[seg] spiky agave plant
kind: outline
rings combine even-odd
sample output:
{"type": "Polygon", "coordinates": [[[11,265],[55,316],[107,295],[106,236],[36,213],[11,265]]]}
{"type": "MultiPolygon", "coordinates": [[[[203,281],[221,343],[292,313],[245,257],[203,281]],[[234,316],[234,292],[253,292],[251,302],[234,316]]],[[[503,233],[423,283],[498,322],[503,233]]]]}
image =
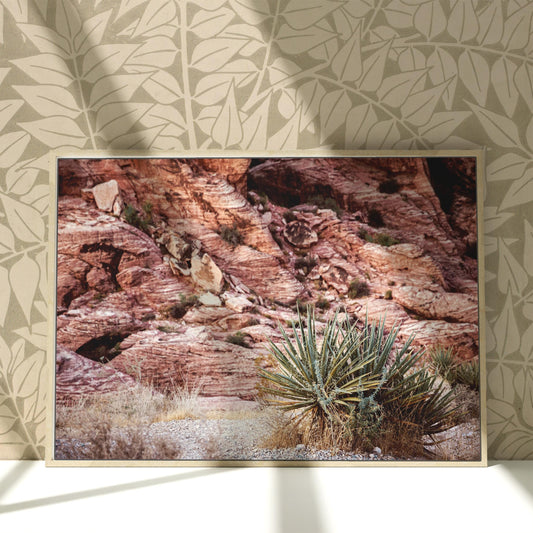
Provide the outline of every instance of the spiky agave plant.
{"type": "Polygon", "coordinates": [[[294,340],[280,327],[283,338],[281,345],[270,342],[271,352],[279,364],[279,372],[261,371],[262,376],[269,383],[261,389],[270,396],[270,403],[286,410],[300,410],[300,420],[307,415],[320,433],[327,426],[342,426],[344,435],[353,444],[364,429],[364,439],[371,435],[375,439],[379,438],[382,422],[384,427],[399,424],[412,431],[413,437],[432,436],[450,427],[453,395],[436,382],[437,378],[418,366],[424,351],[411,349],[414,335],[399,346],[395,346],[400,328],[394,327],[387,334],[384,318],[370,324],[367,317],[360,328],[347,319],[340,321],[338,312],[326,325],[322,342],[318,344],[315,327],[314,311],[309,307],[305,323],[300,314],[297,325],[293,325],[294,340]],[[373,420],[377,426],[370,427],[373,420]]]}
{"type": "Polygon", "coordinates": [[[314,308],[307,306],[307,320],[298,310],[298,322],[292,324],[293,338],[292,340],[280,323],[279,328],[284,340],[278,345],[270,340],[270,351],[279,364],[279,372],[264,370],[260,372],[265,384],[260,389],[268,396],[270,404],[285,410],[299,410],[298,422],[308,417],[312,425],[316,425],[319,432],[328,427],[342,427],[350,407],[360,401],[366,394],[380,386],[382,380],[372,372],[372,357],[358,357],[357,351],[360,345],[359,335],[356,325],[340,319],[338,311],[326,324],[321,344],[317,339],[314,308]]]}

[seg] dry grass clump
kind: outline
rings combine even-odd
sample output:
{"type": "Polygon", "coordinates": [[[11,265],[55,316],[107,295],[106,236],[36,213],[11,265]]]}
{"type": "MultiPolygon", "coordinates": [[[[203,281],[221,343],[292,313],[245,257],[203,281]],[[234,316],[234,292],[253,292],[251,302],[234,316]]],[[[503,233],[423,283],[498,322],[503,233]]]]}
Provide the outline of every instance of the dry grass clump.
{"type": "Polygon", "coordinates": [[[181,388],[166,396],[146,387],[137,386],[133,391],[129,391],[92,397],[83,397],[71,405],[57,405],[56,413],[56,458],[78,460],[159,460],[179,458],[180,452],[178,445],[167,437],[149,437],[149,426],[155,422],[198,417],[199,411],[197,399],[201,386],[181,388]]]}

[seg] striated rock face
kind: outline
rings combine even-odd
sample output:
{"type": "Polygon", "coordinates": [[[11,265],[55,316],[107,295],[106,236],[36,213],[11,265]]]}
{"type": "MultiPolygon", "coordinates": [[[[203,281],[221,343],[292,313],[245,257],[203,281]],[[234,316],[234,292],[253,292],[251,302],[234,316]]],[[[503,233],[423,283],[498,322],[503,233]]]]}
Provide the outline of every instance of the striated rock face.
{"type": "Polygon", "coordinates": [[[110,367],[102,365],[63,347],[58,344],[56,356],[56,381],[55,386],[57,403],[62,404],[72,403],[85,397],[96,394],[114,393],[121,391],[133,391],[137,385],[133,378],[110,367]]]}
{"type": "Polygon", "coordinates": [[[459,358],[470,359],[478,356],[477,267],[475,256],[475,173],[470,161],[429,161],[408,158],[270,159],[249,169],[250,160],[224,159],[61,160],[59,173],[58,248],[58,398],[62,401],[84,394],[97,394],[135,385],[135,379],[164,392],[183,385],[199,386],[202,397],[253,400],[257,397],[258,369],[269,366],[268,341],[281,339],[278,326],[297,319],[295,302],[322,302],[317,312],[318,332],[340,306],[353,319],[384,319],[388,328],[399,324],[401,341],[415,333],[415,347],[453,346],[459,358]],[[454,177],[449,191],[439,183],[441,174],[454,177]]]}
{"type": "Polygon", "coordinates": [[[150,330],[131,335],[122,345],[123,352],[107,365],[121,372],[131,373],[133,368],[141,377],[142,383],[153,386],[162,391],[171,391],[184,386],[199,387],[203,396],[223,396],[236,397],[246,400],[256,399],[258,378],[255,360],[257,356],[254,351],[219,340],[214,340],[205,326],[196,326],[169,333],[150,330]]]}

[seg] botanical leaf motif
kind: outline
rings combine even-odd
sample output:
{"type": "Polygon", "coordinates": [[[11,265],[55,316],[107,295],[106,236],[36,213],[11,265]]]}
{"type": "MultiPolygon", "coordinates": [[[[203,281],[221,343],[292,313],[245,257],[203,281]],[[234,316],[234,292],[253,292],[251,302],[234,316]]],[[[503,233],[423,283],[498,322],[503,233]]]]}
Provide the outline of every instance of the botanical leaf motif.
{"type": "Polygon", "coordinates": [[[18,195],[23,195],[29,192],[33,186],[39,173],[39,170],[34,168],[24,168],[25,161],[21,163],[11,167],[7,170],[6,177],[6,191],[18,195]]]}
{"type": "Polygon", "coordinates": [[[518,101],[518,91],[514,81],[514,77],[517,69],[516,65],[506,57],[501,57],[495,61],[492,67],[491,74],[491,81],[500,102],[508,116],[512,118],[518,101]]]}
{"type": "Polygon", "coordinates": [[[295,63],[290,60],[283,58],[276,58],[272,64],[268,68],[268,73],[271,84],[275,84],[296,74],[300,72],[301,68],[295,63]]]}
{"type": "Polygon", "coordinates": [[[505,402],[511,403],[513,402],[515,393],[513,385],[513,372],[509,367],[504,364],[499,364],[488,374],[488,386],[491,396],[505,402]]]}
{"type": "Polygon", "coordinates": [[[345,119],[348,112],[352,106],[351,102],[344,89],[339,89],[325,94],[320,103],[319,111],[321,138],[322,142],[335,132],[339,127],[345,123],[345,119]]]}
{"type": "Polygon", "coordinates": [[[224,147],[239,144],[243,136],[243,132],[235,97],[234,85],[232,83],[227,98],[213,126],[211,134],[214,141],[224,147]]]}
{"type": "Polygon", "coordinates": [[[175,102],[183,96],[182,90],[176,77],[165,71],[158,71],[144,82],[143,86],[155,101],[162,104],[171,104],[175,102]]]}
{"type": "Polygon", "coordinates": [[[510,431],[499,445],[497,454],[510,459],[521,460],[526,460],[531,459],[531,444],[533,441],[533,436],[530,430],[517,429],[513,431],[510,431]]]}
{"type": "Polygon", "coordinates": [[[257,69],[254,63],[249,60],[240,59],[231,62],[226,65],[219,72],[202,77],[196,87],[194,97],[197,102],[203,105],[216,104],[226,97],[231,84],[234,83],[236,87],[242,87],[253,81],[257,74],[257,69]]]}
{"type": "Polygon", "coordinates": [[[490,182],[496,181],[515,180],[523,176],[525,170],[530,161],[523,157],[513,153],[507,153],[492,162],[487,166],[487,181],[490,182]]]}
{"type": "Polygon", "coordinates": [[[222,106],[218,105],[203,107],[196,119],[196,123],[205,134],[210,135],[214,124],[217,117],[219,116],[222,106]]]}
{"type": "Polygon", "coordinates": [[[6,195],[1,194],[0,198],[3,204],[8,223],[18,239],[29,243],[42,241],[45,233],[45,226],[40,214],[36,209],[17,200],[6,195]]]}
{"type": "Polygon", "coordinates": [[[531,202],[531,195],[533,192],[533,168],[529,168],[524,173],[522,177],[511,184],[500,205],[500,209],[508,209],[531,202]]]}
{"type": "Polygon", "coordinates": [[[530,359],[533,351],[533,324],[526,329],[521,338],[520,345],[520,352],[526,359],[530,359]]]}
{"type": "Polygon", "coordinates": [[[26,353],[24,339],[19,339],[9,349],[3,340],[0,340],[0,390],[5,398],[0,405],[0,434],[18,456],[24,458],[41,458],[44,451],[43,443],[44,437],[42,430],[45,410],[43,403],[42,391],[46,390],[44,362],[44,351],[40,350],[31,354],[26,353]]]}
{"type": "Polygon", "coordinates": [[[28,5],[27,0],[0,0],[0,5],[7,9],[14,18],[16,22],[27,22],[28,18],[28,5]]]}
{"type": "Polygon", "coordinates": [[[401,107],[402,117],[416,126],[421,126],[427,124],[433,115],[436,106],[447,86],[448,82],[446,81],[436,86],[431,88],[409,96],[401,107]]]}
{"type": "Polygon", "coordinates": [[[82,29],[74,39],[74,49],[78,55],[83,55],[87,53],[90,48],[99,45],[101,42],[109,20],[112,11],[110,8],[109,10],[95,15],[85,20],[82,25],[82,29]]]}
{"type": "Polygon", "coordinates": [[[37,112],[43,116],[48,117],[56,115],[62,115],[74,119],[82,112],[73,96],[69,91],[64,88],[53,85],[23,86],[18,86],[14,85],[13,87],[37,112]]]}
{"type": "MultiPolygon", "coordinates": [[[[46,321],[32,324],[31,328],[26,326],[26,327],[15,329],[13,332],[28,342],[38,348],[45,348],[47,340],[47,323],[46,321]]],[[[31,386],[35,386],[34,385],[30,380],[31,386]]]]}
{"type": "Polygon", "coordinates": [[[533,118],[532,118],[529,123],[526,132],[526,139],[529,147],[533,150],[533,118]]]}
{"type": "Polygon", "coordinates": [[[93,83],[106,76],[113,74],[123,66],[126,61],[130,56],[138,47],[137,45],[117,44],[111,45],[98,45],[91,48],[84,56],[82,67],[82,76],[88,82],[93,83]]]}
{"type": "Polygon", "coordinates": [[[150,0],[143,13],[133,33],[132,37],[137,37],[146,33],[156,31],[167,25],[169,21],[173,20],[176,15],[176,3],[172,0],[150,0]]]}
{"type": "Polygon", "coordinates": [[[173,64],[177,53],[176,45],[170,38],[163,36],[157,36],[149,39],[127,59],[127,64],[130,66],[134,65],[138,67],[142,66],[146,67],[143,71],[152,71],[158,68],[165,69],[173,64]]]}
{"type": "MultiPolygon", "coordinates": [[[[312,49],[308,51],[309,56],[321,62],[327,63],[331,63],[334,57],[337,53],[339,49],[339,45],[337,39],[332,38],[312,49]]],[[[319,27],[322,27],[321,23],[316,25],[319,27]]]]}
{"type": "Polygon", "coordinates": [[[318,115],[319,111],[319,106],[326,93],[326,91],[322,85],[318,80],[312,80],[299,86],[296,92],[296,106],[301,108],[300,127],[300,131],[305,130],[315,119],[318,115]]]}
{"type": "Polygon", "coordinates": [[[528,278],[527,274],[521,265],[514,256],[506,245],[505,240],[500,238],[498,243],[499,251],[499,259],[498,270],[499,274],[498,279],[498,289],[503,293],[510,291],[511,294],[516,296],[520,295],[528,284],[528,278]]]}
{"type": "MultiPolygon", "coordinates": [[[[524,369],[520,369],[515,375],[513,382],[517,397],[521,398],[521,413],[524,420],[529,427],[533,427],[533,381],[529,372],[524,369]]],[[[530,439],[533,439],[533,435],[529,435],[530,439]]]]}
{"type": "Polygon", "coordinates": [[[26,148],[30,140],[30,136],[27,133],[19,131],[20,132],[12,132],[0,136],[0,168],[9,168],[17,162],[26,148]]]}
{"type": "MultiPolygon", "coordinates": [[[[49,298],[49,293],[50,289],[48,281],[48,254],[46,248],[35,255],[35,259],[38,265],[40,270],[39,283],[39,289],[42,297],[48,300],[49,298]]],[[[48,317],[48,308],[45,302],[42,312],[43,316],[48,317]]]]}
{"type": "MultiPolygon", "coordinates": [[[[167,105],[155,104],[143,115],[140,121],[145,127],[150,127],[165,125],[173,124],[175,127],[171,129],[179,136],[186,128],[186,123],[180,112],[173,106],[167,105]]],[[[165,128],[162,133],[168,133],[170,129],[169,128],[165,128]]]]}
{"type": "Polygon", "coordinates": [[[414,70],[393,75],[385,78],[376,93],[381,103],[394,107],[400,107],[406,100],[411,93],[416,83],[426,73],[426,69],[421,70],[414,70]]]}
{"type": "Polygon", "coordinates": [[[287,23],[296,30],[300,30],[308,28],[323,19],[327,14],[343,5],[343,2],[334,1],[324,2],[321,0],[289,0],[286,6],[283,10],[283,15],[287,23]]]}
{"type": "Polygon", "coordinates": [[[3,100],[0,100],[0,131],[2,131],[11,119],[22,105],[24,101],[16,99],[7,99],[3,100]]]}
{"type": "Polygon", "coordinates": [[[464,111],[450,111],[446,112],[435,112],[427,123],[420,130],[420,135],[432,144],[438,144],[446,140],[471,113],[464,111]]]}
{"type": "MultiPolygon", "coordinates": [[[[0,224],[0,254],[3,254],[14,251],[15,247],[15,242],[13,233],[10,228],[4,225],[0,224]]],[[[2,285],[2,287],[6,287],[6,285],[2,285]]]]}
{"type": "Polygon", "coordinates": [[[482,125],[485,131],[496,144],[503,147],[510,148],[520,145],[519,134],[516,124],[509,118],[495,113],[489,110],[468,102],[467,103],[474,112],[482,125]]]}
{"type": "Polygon", "coordinates": [[[533,65],[524,62],[517,70],[515,76],[515,82],[519,92],[526,103],[533,110],[533,65]]]}
{"type": "Polygon", "coordinates": [[[203,72],[214,72],[222,68],[245,44],[242,40],[223,38],[217,38],[201,41],[193,50],[191,61],[191,66],[203,72]]]}
{"type": "Polygon", "coordinates": [[[56,22],[55,26],[59,34],[60,34],[71,43],[73,43],[74,39],[80,32],[82,25],[81,19],[77,9],[71,0],[57,0],[56,5],[56,22]]]}
{"type": "MultiPolygon", "coordinates": [[[[425,55],[418,50],[411,47],[399,52],[398,59],[398,65],[403,73],[404,72],[426,69],[427,65],[427,61],[425,55]]],[[[424,89],[425,82],[425,77],[420,79],[417,85],[420,84],[420,88],[414,90],[417,92],[424,89]]]]}
{"type": "Polygon", "coordinates": [[[234,24],[227,27],[217,35],[221,38],[226,38],[235,39],[243,41],[244,45],[239,51],[239,54],[243,56],[248,57],[252,55],[265,46],[262,34],[259,28],[244,24],[234,24]]]}
{"type": "Polygon", "coordinates": [[[214,11],[201,10],[196,13],[195,14],[189,26],[189,30],[193,31],[197,36],[203,39],[208,39],[213,37],[222,31],[232,20],[235,16],[235,12],[225,7],[223,7],[214,11]]]}
{"type": "Polygon", "coordinates": [[[292,55],[304,53],[314,48],[332,38],[336,36],[334,33],[323,29],[315,25],[297,32],[288,25],[284,23],[279,30],[276,36],[276,41],[283,53],[292,55]]]}
{"type": "Polygon", "coordinates": [[[459,75],[465,86],[480,105],[484,106],[486,102],[490,80],[490,70],[487,62],[483,56],[470,50],[466,49],[460,56],[458,61],[459,75]]]}
{"type": "MultiPolygon", "coordinates": [[[[270,8],[268,0],[254,0],[254,2],[250,2],[247,0],[230,0],[230,4],[235,12],[247,23],[253,25],[258,25],[271,15],[270,8]]],[[[219,1],[219,5],[221,5],[225,2],[219,1]]],[[[211,3],[206,0],[206,3],[211,3]]],[[[201,6],[205,8],[207,6],[201,6]]]]}
{"type": "MultiPolygon", "coordinates": [[[[504,431],[508,431],[511,429],[516,428],[517,420],[517,415],[515,407],[508,402],[497,399],[497,397],[492,397],[487,401],[488,415],[490,421],[488,425],[488,432],[489,438],[494,439],[504,431]]],[[[492,373],[489,375],[489,379],[492,373]]]]}
{"type": "MultiPolygon", "coordinates": [[[[9,307],[11,294],[11,288],[9,284],[8,274],[8,270],[0,265],[0,285],[2,288],[2,298],[0,298],[0,327],[4,328],[6,314],[9,307]]],[[[2,252],[2,248],[4,248],[2,241],[0,241],[0,253],[2,252]]],[[[2,235],[1,228],[0,229],[0,235],[2,235]]]]}
{"type": "Polygon", "coordinates": [[[149,150],[157,137],[164,127],[161,126],[155,127],[122,135],[116,138],[110,143],[110,147],[114,149],[129,150],[149,150]]]}
{"type": "MultiPolygon", "coordinates": [[[[413,17],[417,9],[417,5],[409,5],[401,0],[393,0],[384,6],[383,11],[385,14],[387,21],[392,27],[400,29],[409,28],[413,26],[413,17]]],[[[373,4],[370,4],[370,8],[374,8],[373,4]]]]}
{"type": "Polygon", "coordinates": [[[523,49],[529,43],[530,34],[529,36],[532,13],[532,5],[529,3],[522,8],[517,10],[509,17],[504,21],[504,27],[503,36],[501,42],[508,51],[523,49]]]}
{"type": "Polygon", "coordinates": [[[460,42],[465,42],[475,37],[479,30],[479,25],[472,1],[473,0],[455,0],[453,3],[453,7],[448,19],[448,31],[450,35],[460,42]]]}
{"type": "Polygon", "coordinates": [[[152,104],[136,103],[129,103],[125,104],[108,104],[101,107],[96,116],[96,133],[101,136],[104,140],[111,141],[115,138],[128,132],[134,125],[152,106],[152,104]]]}
{"type": "Polygon", "coordinates": [[[271,100],[271,94],[269,94],[265,100],[260,104],[254,112],[249,115],[247,119],[243,123],[243,139],[241,143],[243,149],[250,150],[266,150],[267,146],[268,132],[268,123],[269,111],[271,100]]]}
{"type": "Polygon", "coordinates": [[[147,0],[122,0],[119,8],[117,16],[117,20],[129,12],[141,5],[147,2],[147,0]]]}
{"type": "Polygon", "coordinates": [[[27,37],[28,37],[41,53],[58,55],[65,59],[69,59],[71,50],[69,42],[52,29],[48,27],[31,24],[18,24],[18,26],[27,37]]]}
{"type": "Polygon", "coordinates": [[[284,150],[294,149],[297,148],[298,140],[298,133],[300,129],[299,122],[299,118],[301,110],[297,108],[292,118],[276,133],[269,137],[267,145],[267,150],[274,152],[278,152],[284,150]]]}
{"type": "Polygon", "coordinates": [[[20,201],[25,204],[33,207],[42,214],[48,209],[48,199],[50,192],[49,185],[41,184],[43,185],[37,185],[32,188],[29,193],[20,197],[20,201]]]}
{"type": "Polygon", "coordinates": [[[52,116],[31,122],[18,123],[19,125],[41,142],[52,148],[57,148],[63,146],[74,146],[82,149],[86,145],[87,137],[84,133],[73,119],[62,116],[52,116]]]}
{"type": "MultiPolygon", "coordinates": [[[[515,352],[520,348],[520,334],[514,313],[513,308],[512,296],[509,293],[506,298],[506,302],[495,323],[493,328],[497,341],[496,351],[502,359],[515,352]]],[[[497,395],[493,393],[493,396],[497,398],[502,398],[502,395],[497,395]]]]}
{"type": "Polygon", "coordinates": [[[95,83],[91,91],[89,106],[96,110],[100,109],[103,105],[114,102],[129,101],[135,92],[150,75],[141,73],[139,74],[130,74],[110,76],[106,76],[95,83]]]}
{"type": "Polygon", "coordinates": [[[441,33],[446,29],[446,17],[439,0],[433,0],[433,1],[422,3],[417,9],[414,16],[414,24],[417,30],[421,32],[427,39],[432,39],[441,33]]]}
{"type": "Polygon", "coordinates": [[[367,149],[391,149],[401,138],[395,119],[391,119],[389,120],[381,121],[372,126],[369,132],[366,145],[367,149]]]}
{"type": "Polygon", "coordinates": [[[281,93],[280,97],[278,101],[278,110],[282,117],[288,119],[293,116],[296,110],[296,89],[284,89],[281,93]]]}
{"type": "Polygon", "coordinates": [[[477,37],[477,41],[485,45],[490,45],[498,43],[501,39],[503,34],[503,16],[501,0],[494,0],[487,4],[483,11],[479,13],[478,19],[480,28],[477,37]]]}
{"type": "Polygon", "coordinates": [[[513,217],[513,213],[505,212],[499,212],[497,208],[493,206],[486,206],[484,213],[484,230],[486,234],[490,234],[506,222],[513,217]]]}
{"type": "Polygon", "coordinates": [[[345,144],[346,148],[351,148],[358,149],[364,147],[370,130],[377,123],[377,116],[371,104],[366,103],[352,108],[349,112],[346,118],[346,123],[345,144]]]}
{"type": "Polygon", "coordinates": [[[345,9],[341,8],[334,11],[333,13],[333,17],[335,29],[338,33],[340,37],[343,41],[347,41],[351,36],[354,31],[359,25],[356,21],[356,19],[349,14],[345,9]]]}
{"type": "Polygon", "coordinates": [[[340,49],[335,56],[331,64],[331,67],[338,80],[344,82],[356,81],[361,76],[362,72],[361,45],[361,35],[360,26],[358,26],[352,35],[340,49]]]}
{"type": "Polygon", "coordinates": [[[67,87],[72,83],[73,79],[69,68],[64,60],[55,54],[41,54],[11,61],[22,71],[40,84],[51,84],[58,85],[62,87],[67,87]]]}
{"type": "MultiPolygon", "coordinates": [[[[531,276],[533,276],[533,227],[526,218],[524,221],[524,257],[523,261],[524,267],[527,273],[531,276]]],[[[533,320],[533,317],[530,319],[533,320]]]]}
{"type": "Polygon", "coordinates": [[[9,273],[9,280],[13,293],[21,308],[28,323],[30,322],[30,317],[33,301],[37,287],[39,278],[39,268],[36,262],[25,253],[21,259],[14,263],[11,267],[9,273]]]}
{"type": "Polygon", "coordinates": [[[363,75],[358,84],[360,89],[360,90],[372,92],[376,91],[381,85],[383,78],[385,66],[391,45],[391,41],[386,41],[369,57],[363,61],[363,75]]]}

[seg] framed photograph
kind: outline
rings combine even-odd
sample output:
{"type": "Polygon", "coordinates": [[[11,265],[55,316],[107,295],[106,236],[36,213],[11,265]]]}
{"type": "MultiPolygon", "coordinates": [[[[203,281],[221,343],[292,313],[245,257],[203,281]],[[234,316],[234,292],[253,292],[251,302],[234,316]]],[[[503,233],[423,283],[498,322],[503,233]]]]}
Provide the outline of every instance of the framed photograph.
{"type": "Polygon", "coordinates": [[[208,152],[190,156],[98,153],[56,154],[52,157],[51,268],[53,310],[49,350],[51,378],[48,465],[314,465],[486,465],[486,457],[482,221],[483,152],[475,151],[294,153],[288,154],[208,152]]]}

